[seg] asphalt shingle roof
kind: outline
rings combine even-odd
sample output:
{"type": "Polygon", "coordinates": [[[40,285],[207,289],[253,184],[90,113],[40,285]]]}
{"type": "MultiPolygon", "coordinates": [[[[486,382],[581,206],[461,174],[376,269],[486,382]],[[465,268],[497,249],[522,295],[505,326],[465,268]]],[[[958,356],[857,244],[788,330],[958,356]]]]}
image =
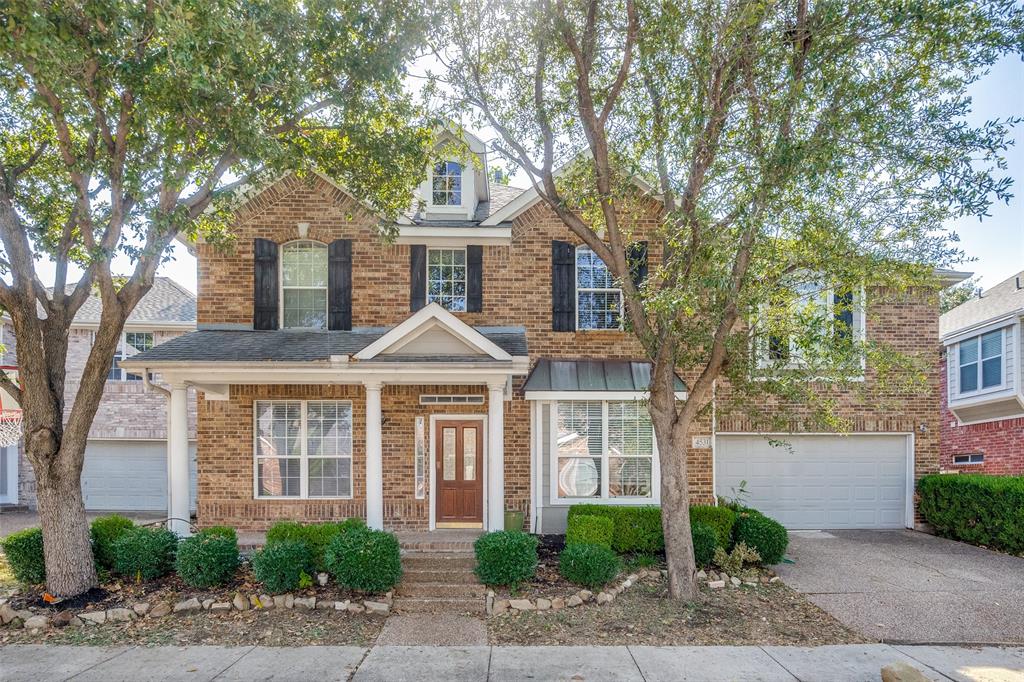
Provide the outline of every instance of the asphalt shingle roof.
{"type": "MultiPolygon", "coordinates": [[[[127,319],[127,323],[161,323],[196,324],[196,298],[191,292],[167,277],[156,277],[152,288],[139,302],[127,319]]],[[[79,310],[74,320],[75,324],[98,324],[101,318],[102,304],[99,295],[91,294],[79,310]]]]}
{"type": "Polygon", "coordinates": [[[944,337],[975,325],[999,318],[1018,310],[1024,310],[1024,270],[983,292],[982,296],[974,298],[940,316],[940,336],[944,337]],[[1018,289],[1018,282],[1022,285],[1018,289]]]}
{"type": "MultiPolygon", "coordinates": [[[[651,363],[643,361],[588,359],[570,360],[558,360],[540,359],[530,374],[524,386],[524,391],[585,391],[590,392],[619,391],[640,392],[647,391],[650,385],[651,363]]],[[[675,380],[675,388],[677,392],[687,390],[683,381],[676,375],[675,380]]]]}
{"type": "MultiPolygon", "coordinates": [[[[247,362],[256,361],[305,362],[326,361],[336,355],[353,355],[386,334],[391,329],[386,327],[360,327],[349,331],[293,330],[260,331],[248,330],[199,330],[169,340],[145,352],[132,356],[132,362],[247,362]]],[[[475,327],[481,334],[513,356],[527,356],[526,329],[508,327],[475,327]]],[[[428,358],[434,361],[469,361],[479,359],[473,356],[460,357],[428,358]]],[[[417,358],[402,357],[408,361],[417,358]]]]}

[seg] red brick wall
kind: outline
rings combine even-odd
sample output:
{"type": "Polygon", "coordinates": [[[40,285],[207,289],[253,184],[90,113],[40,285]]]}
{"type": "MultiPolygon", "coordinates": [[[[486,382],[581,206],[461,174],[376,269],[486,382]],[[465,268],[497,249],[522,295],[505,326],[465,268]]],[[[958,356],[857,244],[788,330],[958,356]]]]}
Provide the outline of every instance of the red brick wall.
{"type": "Polygon", "coordinates": [[[955,415],[947,407],[947,387],[946,364],[944,360],[939,363],[941,382],[940,398],[941,403],[940,465],[943,470],[998,475],[1024,475],[1024,417],[961,426],[955,415]],[[985,456],[983,464],[954,464],[954,455],[981,453],[985,456]]]}

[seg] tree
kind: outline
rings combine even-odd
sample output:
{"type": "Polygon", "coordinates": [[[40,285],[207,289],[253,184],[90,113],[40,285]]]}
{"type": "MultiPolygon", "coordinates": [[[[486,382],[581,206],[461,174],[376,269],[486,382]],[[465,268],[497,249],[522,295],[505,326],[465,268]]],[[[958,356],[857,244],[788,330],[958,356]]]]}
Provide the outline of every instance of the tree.
{"type": "Polygon", "coordinates": [[[976,276],[971,278],[957,285],[943,290],[940,295],[940,312],[945,313],[974,298],[978,295],[979,289],[979,280],[976,276]]]}
{"type": "Polygon", "coordinates": [[[61,596],[80,594],[97,584],[80,485],[85,443],[126,317],[152,286],[156,270],[176,235],[202,233],[209,239],[226,239],[224,211],[218,210],[218,189],[231,179],[321,169],[388,218],[404,208],[426,160],[429,133],[401,88],[404,66],[424,39],[425,19],[417,8],[397,0],[228,0],[141,2],[126,0],[83,0],[59,3],[13,0],[0,8],[0,264],[6,277],[0,285],[0,304],[12,319],[20,367],[20,388],[1,375],[0,382],[23,405],[25,449],[36,474],[49,592],[61,596]],[[69,325],[92,289],[102,300],[101,321],[72,405],[65,416],[65,381],[69,325]],[[114,276],[110,260],[118,253],[130,255],[134,267],[126,277],[114,276]],[[53,290],[45,287],[35,264],[51,260],[56,272],[53,290]],[[76,267],[85,272],[76,283],[67,279],[76,267]]]}
{"type": "Polygon", "coordinates": [[[845,332],[838,321],[860,304],[861,292],[935,287],[933,267],[957,259],[940,225],[950,217],[983,213],[990,200],[1007,198],[1010,181],[996,177],[1010,122],[994,121],[975,129],[962,120],[970,105],[964,89],[1001,55],[1021,46],[1022,11],[1009,0],[985,3],[771,0],[668,0],[479,0],[452,3],[443,26],[439,91],[474,109],[476,122],[495,130],[495,152],[525,171],[540,196],[572,232],[604,261],[621,285],[628,324],[653,364],[649,408],[661,459],[661,500],[671,596],[679,598],[695,594],[685,451],[689,430],[708,410],[716,386],[738,398],[776,393],[780,409],[798,398],[833,427],[842,426],[827,397],[835,385],[852,386],[865,355],[874,374],[885,368],[919,385],[925,376],[909,359],[845,332]],[[658,237],[663,261],[640,287],[631,281],[627,248],[632,233],[631,206],[643,198],[636,180],[654,187],[665,209],[658,237]],[[690,380],[687,400],[674,400],[673,374],[680,367],[690,380]],[[835,292],[835,308],[818,306],[824,292],[835,292]]]}

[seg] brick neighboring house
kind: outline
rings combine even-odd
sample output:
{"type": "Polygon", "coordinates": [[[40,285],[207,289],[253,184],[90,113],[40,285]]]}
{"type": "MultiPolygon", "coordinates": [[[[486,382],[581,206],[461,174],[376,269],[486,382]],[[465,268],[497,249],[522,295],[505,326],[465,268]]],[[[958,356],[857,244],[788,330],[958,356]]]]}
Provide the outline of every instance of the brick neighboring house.
{"type": "Polygon", "coordinates": [[[1021,361],[1024,352],[1024,270],[941,316],[940,329],[944,360],[942,400],[941,463],[943,470],[1024,476],[1024,365],[1021,361]]]}
{"type": "MultiPolygon", "coordinates": [[[[82,475],[84,502],[88,510],[137,511],[167,511],[167,416],[166,399],[156,391],[147,391],[141,375],[128,372],[119,366],[122,359],[194,330],[196,325],[196,300],[193,294],[167,277],[157,277],[152,289],[140,302],[126,322],[122,340],[106,383],[103,396],[90,432],[82,475]]],[[[83,305],[70,328],[66,387],[67,411],[76,393],[100,318],[101,301],[93,295],[83,305]]],[[[17,481],[2,502],[34,508],[36,503],[34,474],[20,444],[2,450],[7,472],[4,480],[17,481]]],[[[17,366],[17,351],[9,318],[4,317],[0,341],[4,346],[2,364],[17,366]]],[[[190,400],[187,439],[194,460],[195,408],[194,397],[190,400]]]]}
{"type": "MultiPolygon", "coordinates": [[[[464,165],[452,158],[426,170],[417,210],[399,219],[397,241],[384,245],[373,232],[379,219],[328,178],[285,176],[264,186],[236,188],[233,251],[198,242],[198,330],[134,357],[124,365],[136,372],[158,371],[170,386],[171,516],[181,516],[190,498],[186,482],[186,390],[198,392],[198,524],[263,529],[281,518],[309,521],[359,516],[373,527],[394,529],[503,528],[506,510],[522,511],[534,532],[562,532],[572,503],[658,504],[658,455],[644,405],[650,370],[634,337],[620,328],[621,295],[604,266],[531,191],[488,183],[486,146],[470,135],[465,142],[480,163],[464,165]]],[[[855,427],[849,436],[809,431],[785,435],[792,448],[774,448],[739,415],[696,425],[688,452],[692,500],[709,504],[746,481],[750,502],[795,528],[900,528],[914,525],[913,484],[918,476],[938,470],[938,371],[932,373],[933,394],[892,408],[844,393],[835,396],[855,427]]],[[[856,333],[937,364],[938,302],[934,291],[893,297],[869,289],[845,323],[856,333]]],[[[661,220],[662,205],[652,196],[633,219],[631,254],[639,278],[657,266],[661,256],[652,235],[661,220]]],[[[677,393],[685,396],[684,370],[677,393]]],[[[875,381],[869,366],[864,381],[875,381]]]]}

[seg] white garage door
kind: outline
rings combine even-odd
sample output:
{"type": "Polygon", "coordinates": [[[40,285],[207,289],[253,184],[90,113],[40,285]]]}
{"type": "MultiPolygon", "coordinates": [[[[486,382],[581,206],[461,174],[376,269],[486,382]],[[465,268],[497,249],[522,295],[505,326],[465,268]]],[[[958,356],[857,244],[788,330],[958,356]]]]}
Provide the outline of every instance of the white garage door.
{"type": "Polygon", "coordinates": [[[748,491],[747,502],[792,529],[904,528],[906,519],[908,436],[864,436],[778,436],[774,446],[765,436],[717,436],[715,457],[715,482],[717,495],[734,498],[741,485],[748,491]]]}
{"type": "MultiPolygon", "coordinates": [[[[87,510],[134,511],[167,511],[167,494],[166,443],[153,441],[94,441],[87,446],[81,484],[87,510]]],[[[195,445],[190,443],[191,502],[194,510],[196,497],[196,472],[195,445]]]]}

